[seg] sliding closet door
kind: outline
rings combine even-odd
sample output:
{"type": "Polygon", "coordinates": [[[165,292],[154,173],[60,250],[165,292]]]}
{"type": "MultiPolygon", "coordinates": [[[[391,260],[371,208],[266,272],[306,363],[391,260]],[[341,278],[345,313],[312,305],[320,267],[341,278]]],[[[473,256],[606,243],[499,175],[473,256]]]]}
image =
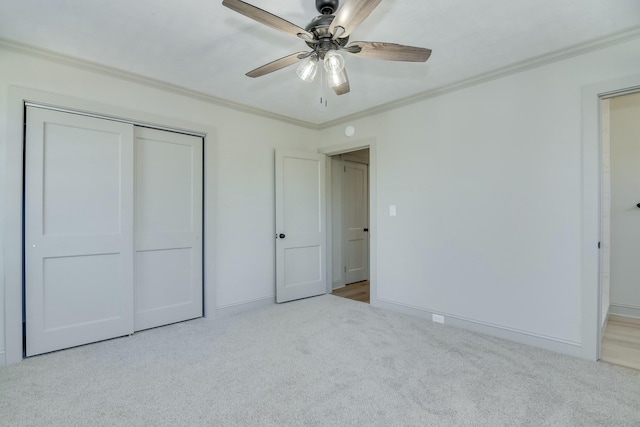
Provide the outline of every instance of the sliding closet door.
{"type": "Polygon", "coordinates": [[[26,351],[28,356],[133,333],[133,125],[30,107],[27,112],[25,183],[25,239],[26,351]]]}
{"type": "Polygon", "coordinates": [[[202,138],[145,128],[136,128],[135,151],[135,331],[203,316],[202,247],[202,216],[203,166],[202,161],[203,147],[202,138]]]}

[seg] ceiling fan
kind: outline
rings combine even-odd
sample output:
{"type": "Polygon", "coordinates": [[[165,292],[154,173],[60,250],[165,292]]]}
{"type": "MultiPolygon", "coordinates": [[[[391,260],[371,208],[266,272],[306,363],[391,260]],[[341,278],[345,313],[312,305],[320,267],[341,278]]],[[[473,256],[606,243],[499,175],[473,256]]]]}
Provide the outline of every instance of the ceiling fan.
{"type": "Polygon", "coordinates": [[[328,83],[338,96],[350,92],[349,80],[344,65],[344,59],[339,52],[345,52],[359,57],[394,61],[425,62],[431,54],[430,49],[380,42],[357,41],[349,43],[349,37],[353,30],[377,7],[381,0],[349,0],[338,10],[339,0],[315,0],[316,8],[321,15],[315,17],[304,29],[280,17],[240,0],[223,0],[223,5],[258,22],[301,39],[313,50],[297,52],[274,61],[246,73],[250,77],[259,77],[300,62],[296,72],[302,80],[313,81],[317,73],[319,61],[323,61],[328,83]]]}

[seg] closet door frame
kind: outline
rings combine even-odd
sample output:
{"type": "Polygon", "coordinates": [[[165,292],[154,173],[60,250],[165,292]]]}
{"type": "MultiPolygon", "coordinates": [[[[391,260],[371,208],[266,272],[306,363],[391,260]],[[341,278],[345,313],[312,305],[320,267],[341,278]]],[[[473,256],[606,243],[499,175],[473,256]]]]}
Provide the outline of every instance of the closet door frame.
{"type": "MultiPolygon", "coordinates": [[[[4,246],[0,261],[0,268],[4,268],[5,286],[5,353],[0,352],[0,365],[18,363],[24,358],[23,333],[23,292],[24,276],[23,271],[24,259],[23,222],[24,184],[23,180],[24,168],[24,137],[25,109],[27,104],[62,111],[129,123],[136,125],[203,137],[204,158],[203,185],[203,267],[204,317],[215,317],[216,313],[215,295],[216,291],[215,272],[216,268],[215,239],[215,197],[216,185],[215,176],[216,128],[210,125],[169,118],[142,111],[131,110],[124,107],[103,104],[98,101],[82,99],[16,86],[10,86],[8,91],[7,118],[7,139],[5,155],[5,170],[0,172],[2,180],[6,183],[1,213],[4,218],[3,242],[4,246]]],[[[4,325],[0,321],[0,329],[4,325]]]]}

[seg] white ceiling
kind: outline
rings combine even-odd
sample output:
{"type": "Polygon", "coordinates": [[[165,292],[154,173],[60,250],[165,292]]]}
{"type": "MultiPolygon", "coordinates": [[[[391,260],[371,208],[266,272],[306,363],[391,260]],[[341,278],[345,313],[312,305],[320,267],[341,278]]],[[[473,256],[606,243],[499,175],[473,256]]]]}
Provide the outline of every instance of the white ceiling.
{"type": "MultiPolygon", "coordinates": [[[[256,79],[246,78],[245,73],[270,61],[307,48],[301,40],[264,26],[221,5],[222,0],[120,0],[98,1],[76,0],[0,0],[0,38],[16,41],[156,79],[229,101],[317,125],[471,78],[532,58],[640,26],[640,0],[384,0],[362,25],[353,32],[350,40],[383,41],[431,48],[434,52],[427,63],[403,63],[373,60],[350,56],[346,58],[352,92],[340,97],[330,94],[328,109],[322,110],[316,106],[320,91],[318,83],[306,84],[297,78],[293,66],[256,79]]],[[[316,15],[315,0],[249,0],[252,4],[303,27],[316,15]]]]}

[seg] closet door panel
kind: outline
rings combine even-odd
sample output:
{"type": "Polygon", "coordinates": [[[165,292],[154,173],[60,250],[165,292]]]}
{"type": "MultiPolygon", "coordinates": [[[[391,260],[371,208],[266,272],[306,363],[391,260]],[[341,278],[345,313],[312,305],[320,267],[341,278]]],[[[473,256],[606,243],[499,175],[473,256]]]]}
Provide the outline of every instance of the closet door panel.
{"type": "Polygon", "coordinates": [[[135,264],[136,274],[135,297],[135,329],[140,330],[199,317],[203,315],[202,306],[202,155],[203,151],[202,138],[145,128],[136,128],[135,149],[135,264]]]}
{"type": "Polygon", "coordinates": [[[26,347],[28,356],[133,333],[133,125],[32,107],[28,107],[27,116],[25,182],[25,269],[26,347]]]}

